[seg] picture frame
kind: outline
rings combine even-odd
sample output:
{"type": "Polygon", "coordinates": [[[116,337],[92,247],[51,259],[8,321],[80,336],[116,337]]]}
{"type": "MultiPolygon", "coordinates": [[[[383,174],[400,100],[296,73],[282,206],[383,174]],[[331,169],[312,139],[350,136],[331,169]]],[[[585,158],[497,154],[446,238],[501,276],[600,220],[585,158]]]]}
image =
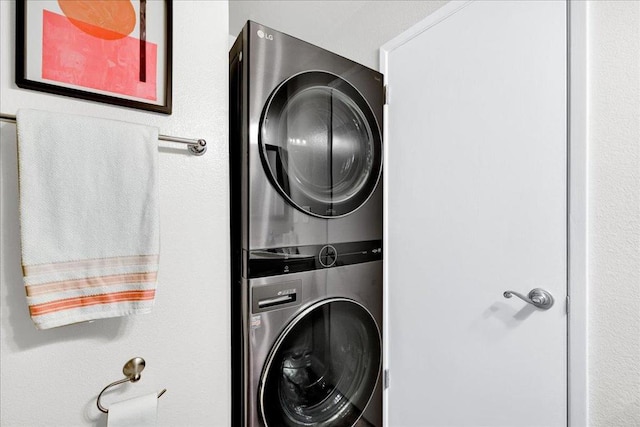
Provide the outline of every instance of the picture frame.
{"type": "Polygon", "coordinates": [[[172,0],[129,0],[125,1],[93,0],[78,1],[68,0],[16,0],[16,83],[18,87],[93,101],[167,114],[172,114],[172,0]]]}

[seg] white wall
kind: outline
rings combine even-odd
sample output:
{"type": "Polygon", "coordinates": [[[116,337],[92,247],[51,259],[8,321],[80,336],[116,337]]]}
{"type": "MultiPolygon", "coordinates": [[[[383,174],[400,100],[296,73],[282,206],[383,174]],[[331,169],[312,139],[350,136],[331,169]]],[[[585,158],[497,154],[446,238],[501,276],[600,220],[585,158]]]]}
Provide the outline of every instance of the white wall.
{"type": "Polygon", "coordinates": [[[589,231],[590,235],[589,256],[589,349],[590,423],[599,427],[640,425],[640,1],[598,1],[589,3],[588,7],[589,153],[589,231]]]}
{"type": "Polygon", "coordinates": [[[248,19],[252,20],[299,38],[339,54],[376,70],[379,69],[378,49],[383,44],[448,2],[443,0],[415,1],[398,0],[394,1],[366,0],[316,1],[311,0],[293,1],[231,0],[229,4],[229,29],[232,36],[237,36],[248,19]]]}
{"type": "Polygon", "coordinates": [[[227,143],[228,5],[226,1],[180,1],[174,2],[173,114],[169,116],[61,97],[17,88],[13,82],[15,2],[0,1],[0,112],[12,114],[22,107],[62,111],[122,120],[158,126],[162,134],[207,139],[209,150],[203,157],[188,156],[184,148],[160,151],[161,245],[159,284],[155,308],[151,314],[127,318],[118,318],[42,331],[35,330],[28,313],[21,276],[17,195],[15,125],[0,122],[1,229],[0,320],[0,424],[4,426],[105,426],[107,418],[95,408],[95,397],[105,385],[122,377],[122,365],[133,356],[143,356],[148,363],[140,382],[123,386],[104,397],[105,406],[116,400],[131,397],[166,387],[169,391],[159,400],[159,426],[229,426],[229,397],[228,194],[227,143]]]}
{"type": "MultiPolygon", "coordinates": [[[[589,151],[589,289],[589,394],[590,425],[594,427],[640,426],[640,0],[589,1],[588,7],[589,151]]],[[[230,4],[230,34],[236,36],[246,19],[251,19],[306,40],[378,70],[378,47],[447,2],[342,1],[338,2],[298,1],[254,1],[232,0],[230,4]]]]}

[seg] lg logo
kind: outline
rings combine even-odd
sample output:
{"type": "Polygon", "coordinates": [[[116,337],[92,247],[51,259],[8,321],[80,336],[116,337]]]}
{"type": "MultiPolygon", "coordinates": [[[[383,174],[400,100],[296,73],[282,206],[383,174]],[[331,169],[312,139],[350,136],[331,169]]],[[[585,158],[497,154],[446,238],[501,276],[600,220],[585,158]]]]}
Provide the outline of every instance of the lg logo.
{"type": "Polygon", "coordinates": [[[263,38],[269,40],[273,40],[273,35],[271,34],[267,34],[261,30],[258,30],[257,33],[258,37],[263,38]]]}

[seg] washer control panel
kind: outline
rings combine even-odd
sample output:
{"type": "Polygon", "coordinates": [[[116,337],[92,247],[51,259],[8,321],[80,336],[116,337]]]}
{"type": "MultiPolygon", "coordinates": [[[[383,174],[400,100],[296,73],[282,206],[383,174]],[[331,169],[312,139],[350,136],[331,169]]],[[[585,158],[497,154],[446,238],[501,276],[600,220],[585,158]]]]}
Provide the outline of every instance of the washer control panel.
{"type": "Polygon", "coordinates": [[[327,245],[321,248],[318,258],[320,263],[323,267],[331,267],[336,263],[338,254],[334,246],[331,245],[327,245]]]}

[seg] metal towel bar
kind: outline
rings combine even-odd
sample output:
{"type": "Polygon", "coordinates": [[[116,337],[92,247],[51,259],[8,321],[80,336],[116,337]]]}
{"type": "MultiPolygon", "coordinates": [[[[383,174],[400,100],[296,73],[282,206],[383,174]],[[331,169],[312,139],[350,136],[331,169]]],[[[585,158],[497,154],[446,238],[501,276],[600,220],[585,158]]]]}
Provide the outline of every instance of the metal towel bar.
{"type": "MultiPolygon", "coordinates": [[[[141,377],[141,373],[144,369],[146,364],[144,359],[140,357],[134,357],[125,364],[123,368],[123,373],[126,378],[111,383],[101,390],[97,398],[97,406],[100,411],[104,413],[108,413],[108,409],[103,406],[100,401],[103,393],[108,389],[114,386],[127,382],[137,382],[141,377]]],[[[159,392],[157,397],[159,398],[167,391],[166,388],[159,392]]]]}
{"type": "MultiPolygon", "coordinates": [[[[160,140],[179,143],[187,144],[189,152],[197,156],[201,156],[205,153],[207,149],[207,145],[206,140],[202,139],[191,139],[171,136],[163,135],[159,135],[158,138],[160,140]]],[[[2,113],[0,113],[0,120],[15,123],[16,121],[16,116],[2,113]]]]}

